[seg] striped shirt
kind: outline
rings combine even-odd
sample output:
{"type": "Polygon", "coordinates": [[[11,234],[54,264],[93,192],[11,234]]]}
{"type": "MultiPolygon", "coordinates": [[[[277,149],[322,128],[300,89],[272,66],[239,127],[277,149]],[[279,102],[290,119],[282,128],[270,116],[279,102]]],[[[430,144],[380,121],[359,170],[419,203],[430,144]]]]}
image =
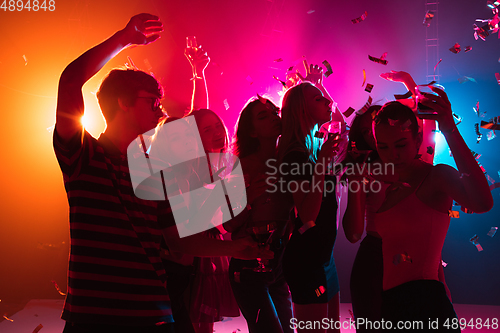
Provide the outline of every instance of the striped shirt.
{"type": "Polygon", "coordinates": [[[70,228],[71,246],[69,262],[68,287],[62,318],[69,322],[96,324],[146,326],[162,322],[173,322],[169,296],[166,287],[166,274],[160,258],[161,229],[175,224],[167,202],[162,203],[163,209],[159,212],[158,202],[139,199],[135,196],[132,188],[127,160],[103,133],[97,141],[86,131],[78,133],[68,144],[62,144],[54,130],[54,148],[58,162],[62,172],[70,208],[70,228]]]}

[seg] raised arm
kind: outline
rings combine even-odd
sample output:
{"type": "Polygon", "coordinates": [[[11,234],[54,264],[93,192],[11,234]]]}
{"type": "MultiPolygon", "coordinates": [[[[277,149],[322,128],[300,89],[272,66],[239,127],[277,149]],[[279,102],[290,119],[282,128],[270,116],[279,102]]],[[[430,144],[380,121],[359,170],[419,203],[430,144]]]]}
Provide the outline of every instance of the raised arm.
{"type": "Polygon", "coordinates": [[[203,108],[209,109],[209,102],[207,86],[205,75],[205,70],[209,63],[210,59],[206,51],[204,51],[201,45],[196,47],[187,47],[184,52],[184,53],[190,64],[192,68],[193,75],[192,79],[193,83],[193,91],[191,100],[191,104],[190,113],[191,111],[203,108]]]}
{"type": "Polygon", "coordinates": [[[125,28],[117,32],[112,36],[100,44],[90,49],[83,54],[67,66],[61,75],[59,82],[56,115],[56,131],[60,139],[64,142],[66,142],[81,130],[80,118],[84,115],[84,106],[82,90],[83,85],[99,71],[105,64],[122,50],[131,45],[146,45],[160,38],[158,34],[163,30],[162,25],[157,16],[143,13],[132,17],[125,28]]]}
{"type": "Polygon", "coordinates": [[[477,213],[483,213],[489,211],[493,206],[493,199],[486,179],[482,171],[456,127],[452,113],[451,105],[445,92],[438,88],[431,86],[431,89],[438,95],[423,93],[424,97],[418,101],[431,109],[438,114],[419,115],[420,118],[437,120],[440,130],[444,135],[455,160],[459,172],[447,165],[438,165],[435,167],[436,173],[436,187],[447,194],[461,205],[477,213]]]}

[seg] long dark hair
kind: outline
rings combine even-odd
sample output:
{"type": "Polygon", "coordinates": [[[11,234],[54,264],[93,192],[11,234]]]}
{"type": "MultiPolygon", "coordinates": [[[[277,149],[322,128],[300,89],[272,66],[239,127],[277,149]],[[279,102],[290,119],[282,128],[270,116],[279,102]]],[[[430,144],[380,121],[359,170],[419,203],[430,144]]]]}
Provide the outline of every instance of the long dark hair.
{"type": "Polygon", "coordinates": [[[278,107],[268,99],[261,97],[254,97],[249,100],[240,113],[240,114],[236,123],[232,145],[232,153],[240,158],[240,159],[256,153],[260,148],[260,144],[259,140],[251,135],[252,131],[254,130],[253,119],[253,108],[260,103],[262,103],[261,98],[266,100],[266,104],[270,103],[274,108],[278,107]]]}

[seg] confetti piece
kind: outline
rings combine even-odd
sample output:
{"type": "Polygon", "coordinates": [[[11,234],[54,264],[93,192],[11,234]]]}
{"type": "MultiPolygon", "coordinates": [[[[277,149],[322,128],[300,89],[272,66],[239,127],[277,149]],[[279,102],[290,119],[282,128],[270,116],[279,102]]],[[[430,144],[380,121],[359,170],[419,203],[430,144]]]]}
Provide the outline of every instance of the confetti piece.
{"type": "Polygon", "coordinates": [[[432,20],[435,15],[434,11],[430,10],[428,10],[425,15],[423,23],[426,27],[429,27],[432,20]]]}
{"type": "Polygon", "coordinates": [[[27,59],[25,55],[23,55],[23,58],[25,62],[25,67],[28,63],[27,59]]]}
{"type": "Polygon", "coordinates": [[[457,114],[453,113],[453,116],[457,122],[456,121],[455,125],[459,125],[462,121],[462,117],[457,114]]]}
{"type": "Polygon", "coordinates": [[[477,137],[477,143],[476,141],[477,145],[480,141],[483,135],[480,133],[479,128],[479,123],[475,123],[474,128],[475,126],[475,130],[477,137]]]}
{"type": "Polygon", "coordinates": [[[371,104],[373,100],[371,96],[369,96],[367,101],[363,107],[358,111],[357,110],[356,114],[361,115],[365,113],[371,105],[371,104]]]}
{"type": "Polygon", "coordinates": [[[33,331],[32,333],[38,333],[43,327],[42,323],[41,325],[40,323],[33,331]]]}
{"type": "Polygon", "coordinates": [[[488,175],[485,176],[487,176],[487,180],[492,184],[496,183],[495,182],[495,180],[488,175]]]}
{"type": "Polygon", "coordinates": [[[295,66],[292,66],[288,68],[287,71],[292,71],[294,67],[295,66]]]}
{"type": "Polygon", "coordinates": [[[489,141],[495,138],[496,136],[496,135],[495,131],[491,130],[493,131],[490,131],[487,133],[487,137],[488,141],[489,141]]]}
{"type": "Polygon", "coordinates": [[[498,229],[498,227],[491,227],[490,231],[487,234],[487,236],[492,237],[495,235],[498,229]]]}
{"type": "Polygon", "coordinates": [[[321,63],[327,68],[327,72],[324,73],[324,76],[327,77],[333,73],[332,67],[331,66],[327,60],[325,60],[321,63]]]}
{"type": "Polygon", "coordinates": [[[232,333],[237,333],[238,330],[238,332],[242,331],[239,329],[234,330],[232,333]]]}
{"type": "Polygon", "coordinates": [[[223,104],[224,102],[225,109],[228,110],[230,106],[229,105],[227,99],[224,99],[223,104]]]}
{"type": "MultiPolygon", "coordinates": [[[[496,79],[498,84],[500,85],[500,73],[495,73],[495,77],[496,79]]],[[[499,61],[500,63],[500,59],[499,57],[499,61]]]]}
{"type": "Polygon", "coordinates": [[[363,71],[363,80],[362,87],[365,85],[366,81],[366,72],[364,68],[363,71]]]}
{"type": "Polygon", "coordinates": [[[500,130],[500,126],[499,122],[500,118],[499,117],[495,117],[491,119],[490,118],[489,122],[483,121],[481,121],[481,127],[486,129],[495,130],[500,130]]]}
{"type": "Polygon", "coordinates": [[[449,50],[455,54],[458,54],[461,50],[461,48],[459,44],[457,43],[455,43],[454,46],[452,46],[449,50]]]}
{"type": "Polygon", "coordinates": [[[477,83],[475,79],[470,77],[464,76],[459,78],[458,79],[459,83],[462,84],[468,81],[470,81],[476,83],[477,83]]]}
{"type": "Polygon", "coordinates": [[[249,82],[250,85],[253,84],[253,79],[248,75],[246,78],[247,82],[249,82]]]}
{"type": "Polygon", "coordinates": [[[350,107],[345,111],[343,113],[344,117],[348,118],[351,114],[355,111],[354,108],[350,107]]]}
{"type": "Polygon", "coordinates": [[[320,297],[326,290],[324,286],[318,286],[320,287],[315,290],[317,297],[320,297]]]}
{"type": "Polygon", "coordinates": [[[476,246],[476,247],[479,252],[483,251],[483,249],[481,245],[480,245],[478,241],[479,237],[476,235],[474,235],[470,240],[471,243],[476,246]]]}
{"type": "Polygon", "coordinates": [[[367,11],[365,11],[361,16],[355,19],[353,19],[351,20],[353,24],[359,23],[365,20],[367,16],[367,11]]]}
{"type": "Polygon", "coordinates": [[[315,12],[315,10],[310,10],[306,13],[309,14],[311,14],[315,12]]]}
{"type": "Polygon", "coordinates": [[[486,112],[481,113],[480,110],[479,105],[479,101],[477,101],[476,106],[477,107],[473,107],[474,112],[475,112],[478,117],[484,117],[484,115],[486,112]]]}
{"type": "MultiPolygon", "coordinates": [[[[377,63],[385,65],[387,65],[388,61],[384,59],[380,58],[376,58],[369,55],[368,54],[369,60],[370,60],[377,63]]],[[[385,56],[388,53],[384,53],[385,56]]]]}
{"type": "Polygon", "coordinates": [[[475,40],[479,40],[477,39],[480,38],[484,41],[487,36],[489,36],[489,31],[488,33],[489,28],[489,24],[484,25],[483,27],[478,27],[475,23],[473,26],[475,40]]]}
{"type": "Polygon", "coordinates": [[[487,6],[492,9],[494,9],[500,5],[500,1],[496,1],[488,0],[487,2],[487,6]]]}
{"type": "Polygon", "coordinates": [[[443,267],[446,267],[448,264],[441,259],[441,263],[443,267]]]}
{"type": "Polygon", "coordinates": [[[434,71],[433,78],[435,81],[435,77],[436,73],[435,75],[437,67],[442,61],[442,59],[440,59],[434,67],[434,71]]]}
{"type": "Polygon", "coordinates": [[[56,289],[59,293],[60,295],[65,296],[66,294],[67,293],[63,293],[59,287],[55,280],[51,280],[51,281],[54,285],[56,289]]]}
{"type": "Polygon", "coordinates": [[[412,94],[409,90],[408,92],[402,95],[395,94],[394,96],[396,100],[406,99],[412,96],[412,94]]]}
{"type": "Polygon", "coordinates": [[[467,214],[472,214],[475,213],[471,210],[467,208],[462,206],[460,209],[461,211],[467,214]]]}
{"type": "Polygon", "coordinates": [[[162,321],[160,322],[158,322],[154,325],[158,326],[162,326],[160,325],[168,324],[166,322],[162,321]]]}
{"type": "Polygon", "coordinates": [[[449,210],[449,217],[454,218],[459,218],[460,216],[459,211],[457,211],[449,210]]]}
{"type": "Polygon", "coordinates": [[[257,324],[259,316],[260,312],[261,309],[258,309],[257,316],[256,317],[256,321],[255,321],[257,324]]]}
{"type": "Polygon", "coordinates": [[[465,53],[466,53],[472,50],[472,47],[470,46],[466,46],[464,52],[465,53]]]}
{"type": "Polygon", "coordinates": [[[434,152],[434,148],[432,146],[428,146],[426,152],[427,150],[427,154],[432,155],[434,152]]]}
{"type": "Polygon", "coordinates": [[[274,62],[281,62],[284,60],[281,58],[277,58],[279,59],[275,59],[274,62]]]}
{"type": "Polygon", "coordinates": [[[9,318],[8,317],[4,315],[3,318],[11,322],[15,321],[14,320],[9,318]]]}
{"type": "Polygon", "coordinates": [[[492,191],[497,188],[500,188],[500,181],[499,183],[491,184],[489,188],[490,188],[490,191],[492,191]]]}
{"type": "Polygon", "coordinates": [[[393,264],[396,265],[397,265],[402,262],[407,262],[412,263],[412,260],[410,256],[405,252],[405,253],[394,255],[393,260],[393,264]]]}
{"type": "Polygon", "coordinates": [[[374,86],[371,84],[367,84],[365,90],[366,91],[370,93],[371,93],[372,90],[374,86]]]}

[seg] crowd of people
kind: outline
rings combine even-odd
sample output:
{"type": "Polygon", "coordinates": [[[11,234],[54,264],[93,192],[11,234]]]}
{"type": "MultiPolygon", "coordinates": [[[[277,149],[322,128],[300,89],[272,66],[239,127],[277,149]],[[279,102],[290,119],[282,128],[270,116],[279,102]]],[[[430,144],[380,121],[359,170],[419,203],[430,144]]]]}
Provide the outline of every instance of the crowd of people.
{"type": "MultiPolygon", "coordinates": [[[[70,209],[70,250],[67,294],[62,317],[66,322],[64,333],[97,332],[213,332],[214,322],[243,314],[250,333],[311,332],[339,332],[339,284],[333,253],[339,215],[348,241],[357,242],[365,232],[352,271],[350,284],[354,317],[375,322],[423,321],[425,330],[429,322],[437,319],[437,331],[449,331],[443,323],[456,317],[441,267],[441,252],[450,220],[449,213],[453,200],[479,214],[490,210],[494,204],[485,176],[456,128],[448,96],[441,88],[431,86],[433,93],[422,93],[407,72],[384,73],[385,79],[404,83],[413,97],[359,110],[348,130],[345,118],[322,84],[323,69],[316,65],[306,66],[307,75],[290,80],[280,108],[267,97],[253,96],[241,111],[231,140],[222,118],[210,107],[204,71],[210,60],[202,48],[186,48],[186,55],[194,71],[191,110],[182,117],[168,117],[159,103],[164,96],[161,84],[151,75],[137,69],[114,69],[103,79],[97,97],[108,127],[96,140],[81,126],[80,119],[85,111],[81,87],[113,57],[128,46],[152,44],[163,30],[159,17],[143,13],[132,17],[126,27],[71,62],[60,76],[53,147],[62,172],[70,209]],[[459,170],[446,165],[432,165],[432,153],[425,153],[435,121],[448,142],[459,170]],[[345,214],[338,214],[339,197],[349,200],[345,214]],[[392,172],[382,174],[366,171],[376,165],[392,172]],[[336,133],[329,133],[327,127],[334,122],[340,123],[336,133]],[[345,165],[356,165],[359,172],[346,172],[345,165]],[[273,185],[278,180],[288,185],[284,190],[273,185]],[[423,113],[423,105],[432,111],[423,113]]],[[[357,331],[375,331],[374,327],[359,325],[357,331]]]]}

